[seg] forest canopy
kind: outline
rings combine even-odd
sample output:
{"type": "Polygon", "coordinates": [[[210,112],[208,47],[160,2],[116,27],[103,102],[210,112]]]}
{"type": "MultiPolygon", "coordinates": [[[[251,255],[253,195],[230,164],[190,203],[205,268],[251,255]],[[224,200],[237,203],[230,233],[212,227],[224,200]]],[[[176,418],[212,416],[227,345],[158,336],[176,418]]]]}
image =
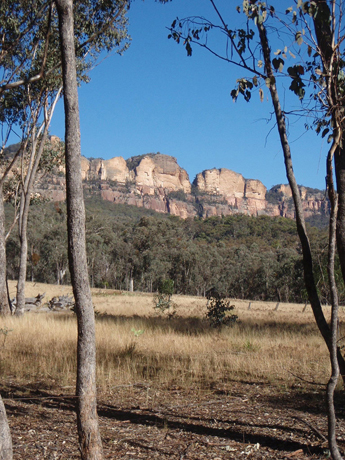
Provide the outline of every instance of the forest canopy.
{"type": "MultiPolygon", "coordinates": [[[[258,217],[239,215],[201,219],[182,219],[134,207],[105,202],[95,196],[86,199],[87,219],[86,225],[88,265],[91,285],[95,287],[128,290],[132,278],[135,291],[155,292],[162,279],[173,279],[175,294],[202,295],[214,287],[223,295],[234,298],[271,301],[305,302],[307,297],[304,285],[300,246],[294,221],[286,218],[258,217]]],[[[29,233],[28,278],[39,282],[54,283],[69,283],[69,279],[66,243],[66,208],[64,203],[40,203],[33,206],[29,221],[29,233]]],[[[329,302],[329,294],[327,282],[327,231],[310,227],[316,263],[314,268],[319,292],[323,302],[329,302]]],[[[16,279],[19,260],[19,240],[14,232],[7,243],[9,265],[8,276],[16,279]]],[[[339,266],[337,262],[337,272],[340,284],[340,299],[345,302],[345,294],[339,266]]],[[[9,223],[11,209],[9,205],[8,209],[9,223]]]]}

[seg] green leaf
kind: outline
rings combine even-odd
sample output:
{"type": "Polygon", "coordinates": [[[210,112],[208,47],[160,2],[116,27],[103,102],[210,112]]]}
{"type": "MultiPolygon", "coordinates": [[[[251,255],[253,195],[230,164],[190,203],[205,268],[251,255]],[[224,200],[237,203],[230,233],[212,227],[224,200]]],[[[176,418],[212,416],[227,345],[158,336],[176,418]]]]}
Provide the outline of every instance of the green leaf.
{"type": "Polygon", "coordinates": [[[331,129],[327,128],[323,130],[321,137],[323,138],[327,135],[330,130],[331,129]]]}
{"type": "Polygon", "coordinates": [[[305,71],[304,72],[304,67],[302,65],[298,65],[297,68],[297,72],[298,70],[299,75],[304,75],[305,71]]]}
{"type": "Polygon", "coordinates": [[[247,91],[245,91],[244,95],[244,99],[248,102],[250,101],[251,97],[251,93],[248,89],[247,91]]]}
{"type": "Polygon", "coordinates": [[[232,98],[233,102],[236,102],[237,98],[238,98],[239,90],[233,89],[235,90],[232,90],[230,94],[232,98]]]}
{"type": "Polygon", "coordinates": [[[192,49],[189,41],[187,42],[185,47],[187,52],[187,56],[192,56],[192,49]]]}
{"type": "Polygon", "coordinates": [[[274,67],[274,69],[280,71],[278,72],[282,72],[284,66],[284,62],[282,58],[274,58],[272,61],[272,63],[274,67]]]}
{"type": "Polygon", "coordinates": [[[301,46],[303,42],[303,37],[301,32],[299,30],[295,35],[295,39],[298,45],[301,46]]]}

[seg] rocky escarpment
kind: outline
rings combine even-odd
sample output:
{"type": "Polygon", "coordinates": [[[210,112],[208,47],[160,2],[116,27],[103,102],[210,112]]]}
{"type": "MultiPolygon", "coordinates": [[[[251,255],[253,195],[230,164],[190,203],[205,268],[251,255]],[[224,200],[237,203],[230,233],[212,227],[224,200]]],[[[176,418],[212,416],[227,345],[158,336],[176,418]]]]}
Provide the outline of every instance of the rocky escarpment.
{"type": "Polygon", "coordinates": [[[83,158],[82,163],[82,175],[84,180],[95,180],[115,182],[121,186],[132,182],[138,192],[145,195],[154,195],[158,189],[175,190],[181,190],[185,193],[191,193],[191,186],[187,172],[178,165],[176,159],[170,156],[157,153],[159,154],[150,154],[131,158],[126,161],[121,157],[116,157],[109,160],[96,159],[90,160],[83,158]]]}
{"type": "MultiPolygon", "coordinates": [[[[158,212],[167,213],[185,218],[199,216],[204,217],[228,215],[243,213],[255,216],[264,215],[294,218],[295,214],[290,187],[286,185],[278,185],[269,190],[258,180],[245,178],[240,174],[224,168],[206,170],[198,174],[191,185],[187,171],[178,165],[176,158],[158,153],[138,156],[125,160],[121,157],[116,157],[109,160],[82,158],[82,175],[84,182],[85,192],[91,194],[101,194],[102,198],[111,202],[147,208],[158,212]]],[[[54,173],[37,181],[36,192],[48,198],[58,201],[65,199],[65,180],[62,168],[54,173]]],[[[299,187],[306,216],[326,216],[328,212],[328,203],[322,191],[299,187]]]]}
{"type": "MultiPolygon", "coordinates": [[[[295,211],[292,197],[292,193],[289,185],[280,184],[273,187],[266,193],[267,209],[268,215],[277,216],[281,216],[294,219],[295,217],[295,211]]],[[[302,204],[306,219],[316,216],[325,217],[329,215],[329,203],[326,197],[325,191],[300,186],[299,188],[302,200],[302,204]]]]}
{"type": "Polygon", "coordinates": [[[213,169],[204,171],[197,175],[193,183],[197,195],[199,195],[199,202],[203,205],[204,216],[219,215],[226,215],[231,214],[237,211],[254,215],[258,215],[265,211],[267,203],[265,198],[267,189],[259,180],[246,179],[240,174],[224,168],[218,169],[213,169]],[[216,197],[222,199],[217,203],[216,197]]]}

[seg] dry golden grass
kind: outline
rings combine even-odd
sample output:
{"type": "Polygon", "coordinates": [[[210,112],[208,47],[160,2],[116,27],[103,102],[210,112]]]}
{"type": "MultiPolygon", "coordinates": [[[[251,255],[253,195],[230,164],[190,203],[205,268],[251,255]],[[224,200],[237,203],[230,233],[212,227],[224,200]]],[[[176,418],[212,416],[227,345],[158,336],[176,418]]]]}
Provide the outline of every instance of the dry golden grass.
{"type": "MultiPolygon", "coordinates": [[[[158,315],[153,309],[153,296],[148,294],[133,294],[95,289],[93,295],[96,317],[99,386],[106,390],[120,385],[141,384],[208,388],[216,382],[225,382],[230,380],[267,381],[285,385],[294,384],[300,378],[310,381],[325,383],[329,374],[329,367],[327,350],[315,326],[310,307],[303,313],[304,305],[280,304],[277,312],[275,303],[252,302],[248,311],[248,302],[233,300],[240,323],[220,331],[210,328],[204,318],[206,310],[206,299],[184,296],[174,296],[174,301],[178,306],[178,317],[170,319],[158,315]]],[[[64,386],[74,385],[76,369],[76,317],[71,313],[29,313],[20,318],[10,318],[0,319],[0,362],[2,378],[64,386]]],[[[26,296],[33,296],[45,292],[47,302],[52,296],[71,294],[71,288],[27,283],[26,296]]],[[[10,282],[11,297],[15,291],[15,282],[10,282]]],[[[330,314],[327,306],[326,315],[330,314]]]]}

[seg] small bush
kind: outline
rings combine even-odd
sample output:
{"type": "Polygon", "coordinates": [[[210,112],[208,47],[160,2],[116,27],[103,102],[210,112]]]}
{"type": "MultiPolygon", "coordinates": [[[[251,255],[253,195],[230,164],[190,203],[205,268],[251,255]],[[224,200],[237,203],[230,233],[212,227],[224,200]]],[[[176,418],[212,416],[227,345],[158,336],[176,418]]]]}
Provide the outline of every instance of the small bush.
{"type": "Polygon", "coordinates": [[[224,325],[230,325],[236,322],[239,316],[232,314],[227,314],[235,308],[233,305],[230,305],[230,301],[228,301],[218,296],[216,297],[209,297],[208,300],[207,311],[206,316],[210,323],[212,327],[219,328],[224,325]]]}
{"type": "Polygon", "coordinates": [[[158,293],[154,297],[154,309],[159,310],[162,314],[166,313],[169,318],[175,316],[176,312],[176,304],[172,302],[171,297],[173,293],[174,289],[174,281],[170,279],[163,279],[159,284],[158,289],[158,293]]]}

